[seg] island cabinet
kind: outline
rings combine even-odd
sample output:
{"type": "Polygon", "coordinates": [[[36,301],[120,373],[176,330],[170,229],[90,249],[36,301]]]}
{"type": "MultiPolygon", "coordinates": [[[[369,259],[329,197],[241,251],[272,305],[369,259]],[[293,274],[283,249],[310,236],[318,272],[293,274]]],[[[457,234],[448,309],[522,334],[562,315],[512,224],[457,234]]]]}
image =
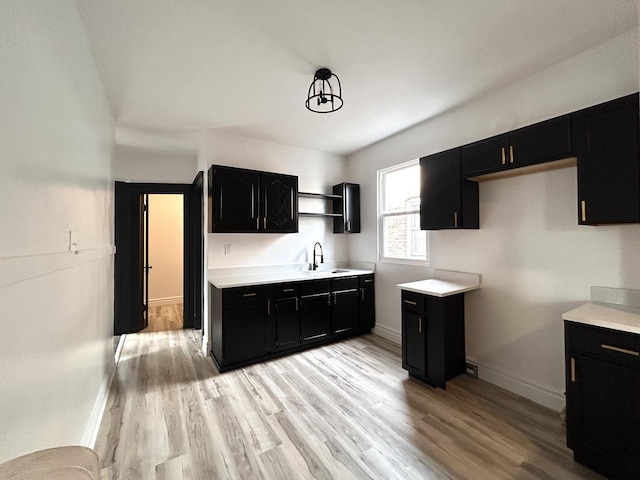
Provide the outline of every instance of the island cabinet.
{"type": "Polygon", "coordinates": [[[578,165],[578,215],[580,224],[599,224],[632,223],[640,222],[640,189],[639,124],[638,93],[582,110],[576,113],[576,138],[578,165]]]}
{"type": "Polygon", "coordinates": [[[461,173],[464,178],[468,178],[562,159],[572,156],[573,152],[572,137],[572,121],[570,115],[564,115],[496,136],[461,147],[461,173]]]}
{"type": "Polygon", "coordinates": [[[294,233],[298,231],[298,178],[294,176],[216,165],[212,165],[208,173],[209,193],[210,233],[294,233]]]}
{"type": "Polygon", "coordinates": [[[420,158],[420,229],[425,230],[452,229],[457,228],[475,229],[479,228],[479,212],[478,183],[461,178],[460,161],[461,148],[457,148],[420,158]]]}
{"type": "Polygon", "coordinates": [[[575,460],[612,479],[640,479],[640,335],[567,321],[565,321],[565,334],[567,417],[567,446],[573,450],[575,460]]]}
{"type": "Polygon", "coordinates": [[[375,296],[374,277],[372,273],[371,275],[363,275],[359,277],[360,300],[359,315],[359,321],[361,330],[365,331],[369,331],[375,327],[375,296]]]}
{"type": "Polygon", "coordinates": [[[464,293],[443,297],[438,297],[402,290],[402,365],[411,375],[420,379],[432,386],[445,388],[446,381],[464,372],[465,368],[464,305],[464,293]]]}

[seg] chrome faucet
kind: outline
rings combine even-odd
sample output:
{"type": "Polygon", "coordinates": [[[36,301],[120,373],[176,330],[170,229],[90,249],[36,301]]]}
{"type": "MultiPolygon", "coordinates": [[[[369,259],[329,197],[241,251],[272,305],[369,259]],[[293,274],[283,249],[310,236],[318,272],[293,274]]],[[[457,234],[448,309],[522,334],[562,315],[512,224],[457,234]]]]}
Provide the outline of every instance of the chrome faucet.
{"type": "Polygon", "coordinates": [[[317,258],[316,250],[316,246],[320,247],[320,263],[324,263],[323,256],[323,251],[322,246],[319,242],[315,242],[313,249],[313,259],[312,270],[316,270],[318,268],[318,264],[316,262],[316,256],[317,258]]]}

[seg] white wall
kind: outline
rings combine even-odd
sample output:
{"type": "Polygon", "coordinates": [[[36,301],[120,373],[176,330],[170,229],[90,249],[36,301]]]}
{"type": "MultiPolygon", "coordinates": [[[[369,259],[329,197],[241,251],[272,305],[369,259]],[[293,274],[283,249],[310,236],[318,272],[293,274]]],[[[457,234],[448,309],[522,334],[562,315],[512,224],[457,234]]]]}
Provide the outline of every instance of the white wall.
{"type": "Polygon", "coordinates": [[[132,183],[167,183],[192,184],[197,172],[197,153],[177,151],[166,151],[144,147],[125,145],[116,145],[114,152],[113,172],[114,180],[132,183]]]}
{"type": "Polygon", "coordinates": [[[155,305],[182,301],[183,291],[183,236],[184,232],[183,223],[183,194],[151,194],[148,201],[149,209],[149,264],[153,267],[149,273],[149,301],[151,305],[155,305]]]}
{"type": "Polygon", "coordinates": [[[110,112],[75,1],[5,0],[0,7],[0,167],[0,355],[0,462],[29,451],[64,444],[91,444],[96,434],[108,383],[114,368],[112,339],[113,323],[113,202],[111,176],[111,152],[114,128],[110,112]],[[68,253],[68,230],[77,232],[78,255],[68,253]]]}
{"type": "MultiPolygon", "coordinates": [[[[563,337],[561,314],[589,299],[589,287],[595,285],[640,289],[640,225],[592,227],[577,225],[576,168],[480,183],[480,231],[431,231],[431,267],[481,273],[483,289],[466,295],[466,341],[468,358],[480,365],[479,376],[558,410],[564,404],[563,337]]],[[[362,209],[363,234],[348,237],[351,260],[376,261],[376,170],[464,144],[621,96],[638,90],[638,34],[634,30],[509,86],[494,92],[351,155],[348,159],[348,180],[363,184],[362,209]]],[[[398,341],[400,332],[400,295],[394,284],[430,276],[432,269],[378,263],[376,273],[377,333],[398,341]]]]}
{"type": "MultiPolygon", "coordinates": [[[[299,191],[319,193],[330,193],[332,185],[345,181],[345,160],[341,156],[249,138],[215,132],[210,132],[205,139],[203,150],[203,160],[208,168],[212,164],[225,165],[295,175],[299,176],[299,191]]],[[[348,260],[347,243],[346,235],[334,235],[332,219],[321,218],[299,217],[299,233],[293,234],[208,234],[208,268],[223,267],[285,264],[311,261],[310,251],[317,240],[323,245],[325,261],[337,261],[348,260]],[[233,254],[224,256],[224,244],[233,244],[233,254]]],[[[325,208],[321,203],[327,201],[302,199],[300,203],[300,211],[325,208]]]]}

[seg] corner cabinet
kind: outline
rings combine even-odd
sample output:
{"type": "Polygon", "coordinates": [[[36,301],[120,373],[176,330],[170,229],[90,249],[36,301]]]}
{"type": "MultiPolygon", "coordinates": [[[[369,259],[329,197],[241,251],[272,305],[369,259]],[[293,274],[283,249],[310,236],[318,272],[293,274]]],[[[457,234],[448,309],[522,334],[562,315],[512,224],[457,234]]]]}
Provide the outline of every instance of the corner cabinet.
{"type": "Polygon", "coordinates": [[[473,229],[479,228],[479,213],[478,184],[462,178],[460,167],[460,147],[451,150],[420,158],[420,229],[425,230],[454,229],[456,228],[473,229]]]}
{"type": "Polygon", "coordinates": [[[224,166],[212,165],[208,172],[209,190],[209,233],[296,233],[298,229],[298,178],[294,176],[224,166]]]}
{"type": "Polygon", "coordinates": [[[599,224],[636,223],[640,222],[640,159],[638,154],[639,136],[639,94],[634,94],[576,112],[576,137],[578,164],[578,215],[580,224],[599,224]]]}
{"type": "Polygon", "coordinates": [[[566,388],[567,402],[567,446],[573,450],[575,460],[612,479],[640,479],[640,335],[572,322],[565,321],[566,388]]]}

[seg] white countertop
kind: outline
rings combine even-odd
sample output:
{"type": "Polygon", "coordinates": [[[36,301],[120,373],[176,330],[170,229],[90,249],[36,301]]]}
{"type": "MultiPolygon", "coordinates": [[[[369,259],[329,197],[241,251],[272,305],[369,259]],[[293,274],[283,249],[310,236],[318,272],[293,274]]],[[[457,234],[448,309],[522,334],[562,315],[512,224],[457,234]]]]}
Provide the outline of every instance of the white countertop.
{"type": "Polygon", "coordinates": [[[610,303],[590,302],[563,314],[562,317],[564,320],[631,333],[640,334],[640,307],[635,307],[610,303]]]}
{"type": "Polygon", "coordinates": [[[480,288],[480,275],[471,273],[440,270],[434,270],[434,278],[406,283],[398,284],[397,287],[401,289],[423,294],[439,297],[445,297],[475,290],[480,288]]]}
{"type": "Polygon", "coordinates": [[[357,275],[373,274],[374,270],[348,269],[332,269],[330,270],[318,270],[314,271],[308,270],[267,272],[251,274],[219,276],[214,276],[209,278],[209,282],[214,286],[221,289],[248,286],[289,282],[322,279],[328,279],[339,278],[357,275]],[[332,270],[341,270],[336,273],[331,273],[332,270]]]}

